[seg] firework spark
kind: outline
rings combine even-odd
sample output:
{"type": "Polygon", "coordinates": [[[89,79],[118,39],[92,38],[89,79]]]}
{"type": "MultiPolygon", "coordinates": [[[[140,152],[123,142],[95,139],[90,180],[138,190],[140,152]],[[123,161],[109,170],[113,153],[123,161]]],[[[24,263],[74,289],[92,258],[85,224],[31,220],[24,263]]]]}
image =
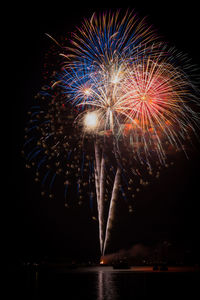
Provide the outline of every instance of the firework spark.
{"type": "Polygon", "coordinates": [[[108,12],[97,15],[95,12],[90,19],[85,19],[82,23],[72,35],[71,46],[67,48],[68,52],[64,57],[66,57],[70,60],[66,64],[67,68],[73,67],[78,64],[79,71],[85,70],[85,66],[110,66],[111,63],[116,60],[116,56],[119,59],[126,59],[131,58],[140,48],[140,52],[142,52],[141,46],[155,40],[156,36],[151,26],[147,26],[144,19],[140,20],[133,11],[127,11],[124,15],[119,9],[116,13],[108,12]]]}

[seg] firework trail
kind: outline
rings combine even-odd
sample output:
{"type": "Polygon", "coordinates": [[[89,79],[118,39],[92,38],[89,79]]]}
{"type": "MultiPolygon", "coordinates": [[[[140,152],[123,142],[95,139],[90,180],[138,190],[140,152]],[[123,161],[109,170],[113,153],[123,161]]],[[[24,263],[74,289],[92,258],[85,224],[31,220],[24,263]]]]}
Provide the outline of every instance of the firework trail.
{"type": "MultiPolygon", "coordinates": [[[[73,190],[72,186],[76,185],[80,205],[84,194],[89,193],[91,206],[94,212],[93,198],[96,193],[96,203],[98,215],[100,250],[104,255],[109,243],[119,194],[125,199],[133,197],[133,181],[130,177],[136,177],[140,185],[147,186],[151,176],[159,177],[159,171],[152,171],[158,167],[167,165],[167,156],[173,149],[185,151],[184,141],[190,140],[191,133],[195,133],[199,120],[196,110],[198,102],[195,96],[196,91],[187,74],[189,69],[187,63],[185,69],[180,67],[184,64],[181,56],[161,43],[155,43],[156,37],[151,27],[147,27],[144,20],[140,21],[134,13],[127,11],[123,16],[119,11],[114,14],[110,12],[98,15],[93,14],[90,20],[85,19],[79,28],[72,34],[71,45],[67,47],[55,41],[57,47],[62,48],[60,55],[62,59],[62,71],[53,72],[50,84],[39,94],[43,105],[32,108],[30,124],[26,130],[26,137],[25,150],[29,168],[31,164],[36,166],[36,180],[39,180],[39,173],[42,173],[42,184],[48,181],[52,191],[57,178],[62,176],[64,180],[64,192],[66,204],[68,207],[67,196],[73,190]]],[[[133,207],[128,205],[131,213],[133,207]]]]}
{"type": "Polygon", "coordinates": [[[103,255],[104,256],[108,240],[109,240],[110,236],[110,231],[112,227],[112,224],[115,213],[116,205],[117,200],[118,196],[120,181],[120,168],[118,168],[116,172],[112,193],[111,199],[110,202],[110,206],[108,216],[106,231],[105,239],[104,244],[104,248],[102,253],[103,255]]]}

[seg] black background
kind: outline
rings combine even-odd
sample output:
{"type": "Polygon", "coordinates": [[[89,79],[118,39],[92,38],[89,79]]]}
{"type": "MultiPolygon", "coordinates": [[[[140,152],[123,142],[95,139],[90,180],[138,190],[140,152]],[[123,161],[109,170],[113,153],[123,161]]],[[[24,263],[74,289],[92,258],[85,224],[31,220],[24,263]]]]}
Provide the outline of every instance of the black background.
{"type": "MultiPolygon", "coordinates": [[[[34,182],[34,177],[31,171],[24,168],[24,161],[21,155],[25,125],[27,116],[26,114],[36,92],[40,89],[42,77],[42,67],[44,56],[51,42],[44,34],[49,33],[58,40],[60,35],[69,34],[82,21],[83,17],[90,17],[94,11],[104,11],[111,8],[105,8],[80,6],[79,2],[73,3],[55,3],[41,6],[33,3],[25,4],[12,8],[12,16],[8,13],[7,22],[11,22],[7,34],[11,43],[10,76],[15,85],[8,93],[12,108],[12,177],[9,181],[6,224],[8,253],[11,259],[51,256],[56,257],[69,257],[80,259],[98,258],[99,254],[98,229],[98,224],[91,219],[89,209],[73,209],[67,210],[64,206],[63,199],[50,199],[41,197],[40,185],[34,182]]],[[[142,243],[153,244],[161,240],[168,240],[180,247],[190,250],[198,258],[199,242],[199,169],[200,163],[198,148],[190,153],[189,161],[181,155],[174,158],[175,166],[166,170],[157,181],[138,197],[135,214],[129,216],[124,205],[117,217],[113,239],[112,251],[130,247],[135,243],[142,243]]],[[[134,8],[140,17],[147,17],[148,23],[153,25],[164,39],[192,58],[193,63],[200,66],[199,49],[199,11],[197,2],[190,2],[187,7],[184,1],[175,7],[174,2],[162,1],[158,3],[150,1],[146,4],[141,1],[134,5],[127,4],[126,8],[134,8]]]]}

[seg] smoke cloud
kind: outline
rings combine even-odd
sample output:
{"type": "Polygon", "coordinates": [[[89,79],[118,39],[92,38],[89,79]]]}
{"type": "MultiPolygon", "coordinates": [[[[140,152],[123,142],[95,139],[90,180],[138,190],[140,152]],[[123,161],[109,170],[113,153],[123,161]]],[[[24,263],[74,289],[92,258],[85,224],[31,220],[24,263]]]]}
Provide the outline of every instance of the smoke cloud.
{"type": "Polygon", "coordinates": [[[143,244],[137,244],[128,249],[122,249],[115,253],[109,254],[104,256],[103,259],[105,263],[110,263],[113,261],[122,259],[126,257],[126,258],[135,257],[145,257],[149,255],[152,249],[150,247],[142,245],[143,244]]]}

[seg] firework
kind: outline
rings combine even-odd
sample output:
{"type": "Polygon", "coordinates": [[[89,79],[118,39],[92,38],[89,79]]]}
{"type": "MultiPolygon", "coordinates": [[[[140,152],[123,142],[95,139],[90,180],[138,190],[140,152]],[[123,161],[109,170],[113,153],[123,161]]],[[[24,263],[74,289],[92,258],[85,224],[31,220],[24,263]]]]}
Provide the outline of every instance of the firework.
{"type": "Polygon", "coordinates": [[[193,85],[184,71],[180,69],[180,66],[176,66],[174,62],[176,58],[175,52],[172,56],[171,50],[167,50],[166,47],[160,48],[159,55],[150,57],[141,57],[136,59],[130,64],[122,87],[123,91],[123,100],[126,104],[126,107],[128,112],[127,123],[124,128],[127,134],[129,131],[130,142],[134,145],[141,145],[134,149],[140,159],[141,152],[145,153],[146,160],[150,163],[152,153],[156,153],[160,163],[164,164],[166,159],[166,142],[174,149],[184,149],[184,141],[188,139],[191,132],[195,133],[195,129],[197,128],[199,119],[198,115],[193,108],[194,104],[197,109],[198,103],[198,99],[194,97],[195,90],[193,85]]]}
{"type": "MultiPolygon", "coordinates": [[[[72,36],[71,45],[63,48],[61,55],[63,59],[62,70],[53,75],[51,82],[38,96],[40,104],[34,107],[30,115],[30,123],[26,130],[26,138],[25,149],[27,160],[27,166],[34,165],[36,169],[36,181],[41,180],[43,186],[48,180],[52,196],[52,190],[56,183],[57,178],[62,178],[64,185],[65,206],[70,206],[69,195],[74,194],[74,186],[78,187],[76,191],[79,205],[83,203],[83,195],[88,194],[93,215],[95,221],[95,208],[98,214],[100,249],[103,255],[108,246],[119,195],[127,201],[133,200],[140,187],[148,185],[152,176],[158,178],[161,166],[167,166],[167,154],[173,149],[185,151],[184,143],[195,130],[199,120],[195,108],[198,104],[194,94],[194,87],[188,78],[184,69],[179,67],[180,56],[163,45],[154,43],[155,35],[151,28],[147,29],[144,20],[139,21],[133,13],[129,12],[122,16],[119,11],[114,14],[110,12],[98,16],[94,14],[90,20],[85,20],[72,36]]],[[[128,204],[130,213],[134,210],[132,202],[128,204]]],[[[61,47],[60,43],[55,43],[61,47]]]]}

